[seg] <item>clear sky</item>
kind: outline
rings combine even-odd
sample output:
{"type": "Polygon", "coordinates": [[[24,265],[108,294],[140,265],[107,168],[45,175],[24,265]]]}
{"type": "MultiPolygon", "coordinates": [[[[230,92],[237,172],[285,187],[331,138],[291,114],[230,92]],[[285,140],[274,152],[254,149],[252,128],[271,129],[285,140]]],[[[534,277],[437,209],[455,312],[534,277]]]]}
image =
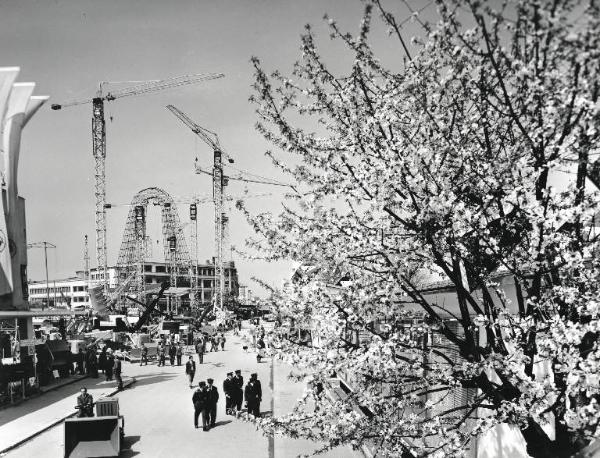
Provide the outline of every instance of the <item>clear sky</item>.
{"type": "MultiPolygon", "coordinates": [[[[226,78],[151,95],[118,100],[107,104],[107,203],[127,204],[138,190],[152,186],[160,186],[176,198],[211,194],[210,177],[194,174],[193,163],[196,155],[207,168],[212,164],[212,152],[165,108],[168,103],[177,106],[199,124],[219,133],[222,146],[234,157],[239,168],[275,178],[284,179],[263,155],[268,146],[254,129],[256,117],[248,100],[252,78],[251,55],[259,56],[266,68],[288,71],[299,56],[300,37],[305,23],[312,23],[324,46],[324,52],[335,64],[336,50],[330,43],[322,16],[327,13],[352,32],[358,27],[364,5],[358,0],[43,0],[0,0],[0,66],[21,66],[19,81],[35,81],[37,95],[50,95],[51,101],[34,117],[24,131],[19,176],[20,194],[27,199],[27,226],[29,242],[48,241],[58,245],[49,255],[50,278],[70,276],[83,267],[83,237],[89,234],[91,261],[95,265],[93,174],[91,147],[91,105],[82,105],[58,111],[50,111],[50,104],[94,96],[99,81],[149,80],[193,73],[223,72],[226,78]]],[[[289,275],[291,266],[236,259],[241,282],[251,284],[250,276],[257,276],[276,286],[289,275]]],[[[233,195],[270,193],[274,195],[247,201],[253,211],[280,209],[281,189],[264,186],[233,183],[227,191],[233,195]]],[[[107,211],[109,264],[115,264],[128,209],[125,205],[107,211]]],[[[213,256],[213,207],[207,203],[199,208],[200,261],[213,256]]],[[[252,232],[235,209],[231,209],[230,242],[239,247],[252,232]]],[[[43,250],[29,250],[29,278],[43,278],[43,250]]],[[[187,206],[179,207],[182,222],[188,222],[187,206]]],[[[155,244],[161,233],[157,227],[149,232],[155,244]]]]}

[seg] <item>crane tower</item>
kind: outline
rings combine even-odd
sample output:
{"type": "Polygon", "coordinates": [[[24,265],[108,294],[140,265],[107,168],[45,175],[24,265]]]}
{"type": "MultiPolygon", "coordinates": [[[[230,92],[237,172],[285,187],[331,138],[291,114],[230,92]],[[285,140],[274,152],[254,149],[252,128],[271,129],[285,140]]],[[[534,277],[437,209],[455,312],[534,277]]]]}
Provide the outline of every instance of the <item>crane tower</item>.
{"type": "Polygon", "coordinates": [[[231,157],[224,152],[219,143],[218,135],[213,132],[196,124],[184,113],[172,105],[166,107],[207,144],[213,148],[213,198],[215,215],[214,219],[215,231],[215,275],[217,295],[215,297],[214,304],[221,312],[223,309],[223,301],[225,292],[224,285],[223,251],[224,239],[224,223],[225,219],[224,210],[224,188],[227,179],[223,174],[223,156],[227,159],[229,163],[235,162],[231,157]]]}

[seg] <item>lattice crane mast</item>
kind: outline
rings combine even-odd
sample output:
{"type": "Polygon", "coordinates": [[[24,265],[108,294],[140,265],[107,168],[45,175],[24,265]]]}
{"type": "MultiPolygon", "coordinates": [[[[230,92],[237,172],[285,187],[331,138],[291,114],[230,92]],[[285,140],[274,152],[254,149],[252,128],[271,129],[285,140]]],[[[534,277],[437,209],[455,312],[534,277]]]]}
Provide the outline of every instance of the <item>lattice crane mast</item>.
{"type": "Polygon", "coordinates": [[[110,92],[104,92],[104,86],[116,83],[104,82],[99,83],[99,89],[95,97],[72,101],[62,104],[52,104],[51,109],[56,110],[73,106],[92,103],[92,150],[95,161],[95,216],[96,238],[96,250],[99,278],[103,279],[104,294],[108,293],[106,222],[106,184],[105,169],[106,147],[106,128],[104,114],[104,102],[131,96],[137,96],[220,78],[225,75],[218,73],[210,73],[208,74],[196,74],[180,76],[162,80],[152,80],[110,92]]]}
{"type": "MultiPolygon", "coordinates": [[[[224,240],[224,224],[226,217],[224,213],[224,187],[226,184],[226,179],[223,174],[223,157],[227,159],[229,163],[234,163],[233,159],[223,151],[219,143],[219,139],[217,134],[196,124],[184,113],[172,105],[166,107],[207,144],[213,149],[213,156],[214,160],[213,171],[213,198],[215,213],[215,270],[216,288],[217,294],[214,299],[213,303],[221,312],[223,309],[223,300],[225,291],[224,286],[223,250],[224,240]]],[[[207,314],[210,306],[204,311],[203,316],[207,314]]]]}

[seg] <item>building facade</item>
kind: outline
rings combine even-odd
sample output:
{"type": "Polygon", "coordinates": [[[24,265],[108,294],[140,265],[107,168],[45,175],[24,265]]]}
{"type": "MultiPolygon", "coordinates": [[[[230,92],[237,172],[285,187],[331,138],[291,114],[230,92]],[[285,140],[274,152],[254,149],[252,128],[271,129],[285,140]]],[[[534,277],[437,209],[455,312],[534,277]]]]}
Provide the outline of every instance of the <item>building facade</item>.
{"type": "MultiPolygon", "coordinates": [[[[32,307],[42,307],[91,308],[88,286],[100,283],[104,280],[103,274],[94,268],[87,274],[83,271],[76,272],[76,276],[64,279],[51,280],[47,283],[43,281],[30,281],[28,285],[29,302],[32,307]]],[[[214,264],[208,262],[186,269],[181,269],[177,272],[175,285],[170,285],[176,288],[196,288],[198,301],[204,304],[211,303],[215,290],[214,264]]],[[[144,288],[149,290],[158,288],[163,281],[171,281],[172,277],[167,263],[155,262],[145,262],[142,269],[142,276],[144,288]]],[[[227,297],[237,298],[240,290],[235,262],[224,262],[225,272],[225,290],[227,297]]],[[[115,267],[109,267],[107,271],[109,287],[112,291],[118,287],[119,273],[115,267]]]]}
{"type": "MultiPolygon", "coordinates": [[[[208,260],[206,263],[179,269],[174,276],[176,284],[170,287],[183,288],[192,288],[197,290],[197,298],[200,303],[206,304],[211,302],[215,293],[215,265],[208,260]]],[[[167,281],[171,281],[172,275],[169,269],[169,264],[162,262],[145,262],[142,267],[141,275],[144,288],[150,289],[154,289],[163,282],[167,281]]],[[[234,262],[224,262],[224,277],[225,297],[234,298],[238,297],[240,288],[236,266],[234,262]]]]}

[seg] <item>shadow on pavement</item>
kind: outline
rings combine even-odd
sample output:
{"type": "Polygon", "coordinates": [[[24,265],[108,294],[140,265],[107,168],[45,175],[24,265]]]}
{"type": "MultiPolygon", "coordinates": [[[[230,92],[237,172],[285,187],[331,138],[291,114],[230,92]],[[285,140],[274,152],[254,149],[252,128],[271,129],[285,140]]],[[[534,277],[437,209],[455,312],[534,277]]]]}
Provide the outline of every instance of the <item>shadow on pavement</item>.
{"type": "Polygon", "coordinates": [[[138,434],[133,436],[126,436],[123,440],[121,453],[119,455],[120,458],[126,458],[135,456],[141,453],[136,451],[131,450],[131,446],[138,442],[142,438],[138,434]]]}
{"type": "Polygon", "coordinates": [[[158,383],[172,379],[178,376],[174,374],[150,374],[148,375],[140,376],[136,376],[136,383],[131,387],[141,386],[150,384],[154,383],[158,383]]]}
{"type": "Polygon", "coordinates": [[[228,424],[232,422],[232,420],[227,420],[225,421],[217,421],[213,427],[223,426],[228,424]]]}

